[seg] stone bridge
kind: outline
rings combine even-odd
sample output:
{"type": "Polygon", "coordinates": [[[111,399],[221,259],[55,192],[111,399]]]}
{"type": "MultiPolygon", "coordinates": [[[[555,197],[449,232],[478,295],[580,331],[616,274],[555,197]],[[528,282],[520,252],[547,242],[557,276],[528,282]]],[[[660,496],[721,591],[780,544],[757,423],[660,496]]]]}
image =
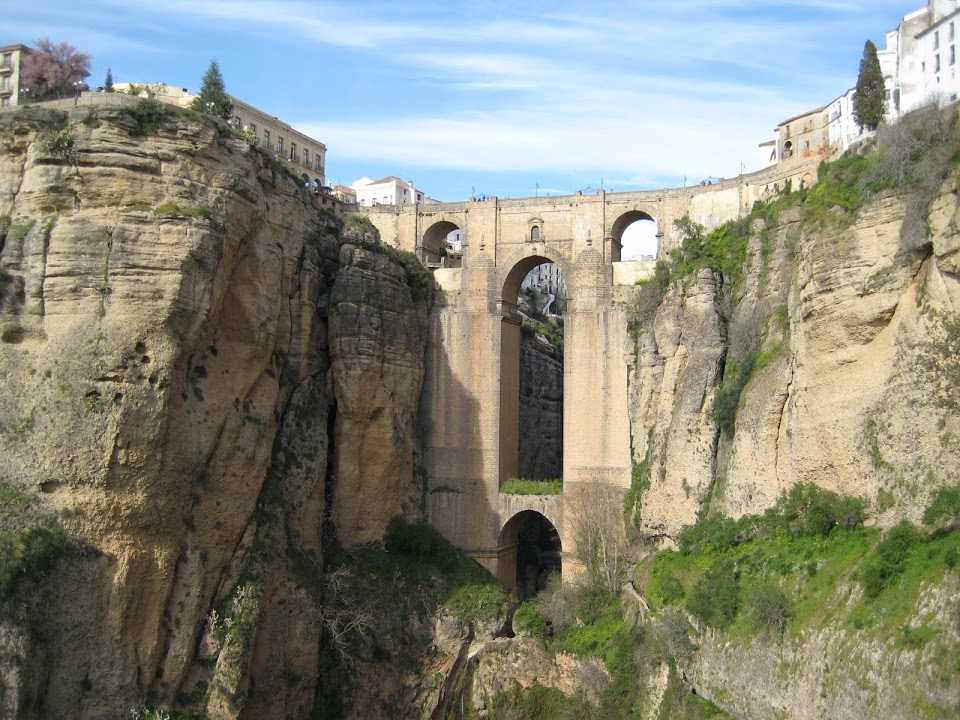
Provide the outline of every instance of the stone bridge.
{"type": "Polygon", "coordinates": [[[658,222],[661,258],[679,242],[672,221],[686,215],[710,228],[744,214],[767,187],[769,176],[761,173],[714,185],[657,191],[621,193],[362,208],[379,229],[385,242],[416,252],[429,262],[439,260],[439,248],[451,229],[462,230],[462,267],[437,269],[434,274],[441,288],[431,317],[426,374],[421,413],[428,421],[423,459],[428,476],[428,518],[444,535],[493,572],[508,589],[517,583],[517,535],[534,520],[550,530],[557,555],[562,556],[565,570],[574,570],[576,534],[571,515],[571,496],[627,491],[631,477],[631,431],[628,416],[628,381],[633,359],[622,303],[632,291],[618,283],[623,275],[632,286],[634,274],[621,272],[620,243],[625,228],[635,220],[649,218],[658,222]],[[530,269],[546,261],[559,265],[567,282],[568,312],[564,317],[563,494],[556,496],[519,496],[500,493],[501,483],[517,474],[519,439],[519,395],[521,319],[516,306],[521,282],[530,269]]]}

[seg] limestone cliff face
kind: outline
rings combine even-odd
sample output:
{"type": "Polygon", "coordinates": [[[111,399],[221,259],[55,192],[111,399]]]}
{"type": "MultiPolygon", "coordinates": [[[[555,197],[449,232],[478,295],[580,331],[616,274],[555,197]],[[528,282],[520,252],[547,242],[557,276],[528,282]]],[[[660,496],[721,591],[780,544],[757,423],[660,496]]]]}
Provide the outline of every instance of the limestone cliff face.
{"type": "Polygon", "coordinates": [[[558,478],[562,475],[563,381],[563,364],[562,351],[539,333],[524,332],[521,339],[520,354],[520,440],[518,473],[521,478],[541,480],[558,478]]]}
{"type": "Polygon", "coordinates": [[[641,529],[650,538],[672,539],[706,504],[735,518],[772,507],[780,493],[798,482],[812,482],[842,494],[864,497],[881,524],[888,525],[906,516],[916,522],[937,486],[957,481],[960,453],[956,413],[943,403],[946,378],[938,377],[933,343],[948,323],[956,321],[960,298],[957,265],[959,203],[955,186],[950,183],[932,207],[930,239],[910,243],[901,232],[906,199],[888,194],[869,202],[852,225],[817,227],[801,223],[798,210],[784,212],[775,226],[765,228],[761,220],[752,228],[746,272],[736,298],[723,298],[711,273],[705,270],[684,286],[672,286],[640,339],[630,387],[634,460],[648,459],[651,483],[643,495],[641,529]],[[711,411],[726,365],[744,363],[750,354],[757,367],[741,394],[732,433],[721,432],[711,411]]]}
{"type": "Polygon", "coordinates": [[[135,701],[194,703],[210,717],[236,717],[251,679],[271,697],[271,716],[309,715],[317,678],[320,590],[312,585],[320,574],[328,490],[333,496],[333,519],[346,543],[374,538],[415,494],[411,482],[413,419],[422,380],[426,322],[424,304],[412,301],[402,269],[355,238],[340,239],[337,219],[265,158],[221,127],[176,115],[155,135],[138,136],[135,120],[119,109],[81,110],[67,118],[68,148],[49,143],[48,118],[38,113],[4,114],[0,120],[0,215],[5,226],[0,251],[0,449],[5,459],[1,480],[22,492],[39,495],[46,511],[57,516],[72,543],[55,571],[38,584],[28,581],[7,603],[0,625],[0,714],[13,718],[121,717],[135,701]],[[362,514],[350,506],[350,498],[363,498],[362,514]]]}

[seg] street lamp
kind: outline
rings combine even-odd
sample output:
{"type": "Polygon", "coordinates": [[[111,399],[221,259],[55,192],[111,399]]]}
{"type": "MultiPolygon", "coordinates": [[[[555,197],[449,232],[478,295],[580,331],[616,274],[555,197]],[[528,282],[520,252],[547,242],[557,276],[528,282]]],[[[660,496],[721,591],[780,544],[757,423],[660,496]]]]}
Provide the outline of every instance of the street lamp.
{"type": "Polygon", "coordinates": [[[75,105],[77,105],[80,96],[81,88],[83,85],[82,81],[73,81],[73,85],[75,89],[75,105]]]}
{"type": "Polygon", "coordinates": [[[28,98],[32,95],[32,90],[29,88],[20,88],[20,92],[22,100],[21,99],[21,104],[28,104],[27,102],[28,98]]]}

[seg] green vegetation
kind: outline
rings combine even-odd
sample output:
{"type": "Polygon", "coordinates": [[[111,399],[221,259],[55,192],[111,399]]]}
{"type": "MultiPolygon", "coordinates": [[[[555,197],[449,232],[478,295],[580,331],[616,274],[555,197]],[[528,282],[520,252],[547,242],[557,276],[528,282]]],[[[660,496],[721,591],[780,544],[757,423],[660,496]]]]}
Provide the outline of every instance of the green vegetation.
{"type": "Polygon", "coordinates": [[[950,530],[960,530],[960,484],[939,488],[934,494],[931,501],[924,514],[923,521],[928,526],[950,530]]]}
{"type": "Polygon", "coordinates": [[[390,258],[402,266],[406,272],[408,285],[414,300],[425,300],[428,304],[432,302],[435,284],[432,272],[421,262],[414,253],[399,249],[384,244],[383,249],[390,258]]]}
{"type": "Polygon", "coordinates": [[[647,449],[644,459],[638,463],[633,463],[631,478],[631,485],[625,497],[624,506],[624,519],[628,534],[634,534],[639,530],[642,513],[642,502],[643,494],[650,488],[650,469],[649,462],[653,439],[654,429],[652,426],[648,432],[647,443],[647,449]]]}
{"type": "Polygon", "coordinates": [[[0,602],[9,597],[23,579],[38,576],[47,571],[64,552],[67,546],[66,535],[55,519],[41,509],[38,499],[24,493],[0,478],[0,602]]]}
{"type": "Polygon", "coordinates": [[[871,131],[876,129],[883,119],[885,90],[884,80],[877,53],[877,48],[871,40],[867,40],[865,44],[862,58],[860,64],[858,78],[853,102],[855,119],[862,126],[871,131]]]}
{"type": "Polygon", "coordinates": [[[503,494],[522,495],[558,495],[563,493],[563,484],[562,479],[533,480],[518,478],[512,478],[501,484],[500,491],[503,494]]]}
{"type": "Polygon", "coordinates": [[[135,121],[135,128],[131,134],[139,136],[145,136],[157,134],[169,118],[176,114],[176,110],[167,104],[152,98],[143,98],[134,107],[124,107],[123,111],[135,121]]]}
{"type": "MultiPolygon", "coordinates": [[[[735,638],[769,630],[797,634],[814,627],[839,624],[883,638],[899,632],[917,606],[922,587],[939,585],[945,572],[955,572],[960,545],[960,531],[937,530],[927,536],[905,521],[885,533],[862,527],[862,502],[808,486],[799,486],[782,497],[775,508],[761,516],[747,516],[738,521],[721,517],[704,519],[681,532],[681,552],[665,551],[642,563],[637,573],[652,602],[661,609],[682,604],[708,626],[727,629],[735,638]],[[853,605],[848,602],[853,584],[863,586],[863,598],[853,605]]],[[[950,507],[949,488],[932,501],[927,513],[937,517],[944,497],[950,507]]],[[[921,642],[925,632],[913,632],[904,642],[921,642]]]]}
{"type": "Polygon", "coordinates": [[[233,112],[233,104],[225,90],[224,82],[217,59],[212,59],[202,79],[200,91],[190,104],[193,110],[226,120],[230,118],[233,112]]]}
{"type": "Polygon", "coordinates": [[[375,241],[380,241],[381,237],[379,231],[367,215],[357,214],[349,214],[344,223],[344,231],[351,231],[358,232],[365,235],[368,234],[373,236],[375,241]]]}
{"type": "Polygon", "coordinates": [[[878,543],[862,569],[860,575],[865,595],[869,598],[875,598],[896,579],[903,573],[911,549],[921,539],[920,534],[908,521],[904,520],[890,530],[886,537],[878,543]]]}
{"type": "Polygon", "coordinates": [[[533,317],[523,317],[521,324],[521,332],[525,334],[535,333],[544,337],[553,345],[562,351],[564,343],[562,321],[559,322],[551,318],[540,319],[533,317]]]}

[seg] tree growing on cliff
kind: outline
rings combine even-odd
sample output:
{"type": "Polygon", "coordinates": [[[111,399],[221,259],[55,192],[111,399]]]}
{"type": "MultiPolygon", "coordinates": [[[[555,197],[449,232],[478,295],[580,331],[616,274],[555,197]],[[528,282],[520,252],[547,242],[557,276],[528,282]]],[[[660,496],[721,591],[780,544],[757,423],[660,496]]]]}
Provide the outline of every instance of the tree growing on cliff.
{"type": "Polygon", "coordinates": [[[104,87],[105,92],[112,93],[115,91],[112,73],[112,69],[108,67],[107,73],[105,78],[104,87]]]}
{"type": "Polygon", "coordinates": [[[54,94],[59,98],[90,75],[90,67],[92,59],[89,53],[79,52],[76,46],[66,42],[54,43],[47,38],[42,38],[35,41],[36,48],[25,55],[22,66],[22,85],[35,87],[38,97],[54,94]]]}
{"type": "Polygon", "coordinates": [[[872,41],[867,40],[864,47],[863,55],[860,65],[858,79],[853,100],[855,120],[863,127],[871,131],[875,130],[882,120],[884,115],[885,83],[879,62],[876,45],[872,41]]]}
{"type": "Polygon", "coordinates": [[[209,114],[222,119],[229,119],[233,111],[233,104],[225,90],[223,78],[217,60],[213,59],[203,77],[200,92],[192,101],[192,109],[209,114]]]}

